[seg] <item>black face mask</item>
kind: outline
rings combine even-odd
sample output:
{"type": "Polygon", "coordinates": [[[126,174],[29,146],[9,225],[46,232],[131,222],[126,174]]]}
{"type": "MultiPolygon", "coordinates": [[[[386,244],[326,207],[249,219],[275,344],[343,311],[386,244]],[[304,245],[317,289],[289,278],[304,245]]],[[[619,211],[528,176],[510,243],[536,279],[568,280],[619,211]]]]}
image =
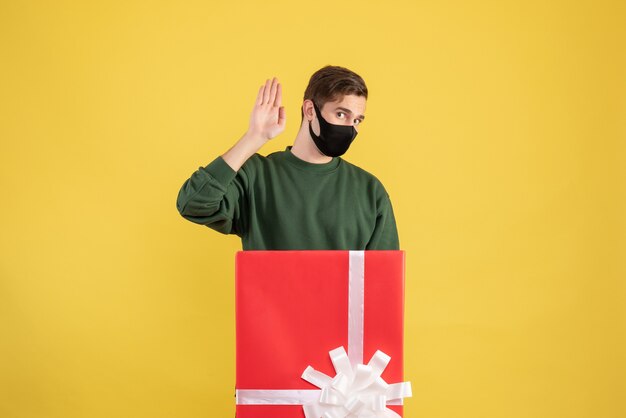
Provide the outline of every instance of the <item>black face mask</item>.
{"type": "Polygon", "coordinates": [[[319,136],[314,133],[311,126],[311,121],[309,121],[309,132],[315,144],[321,153],[327,156],[336,157],[343,155],[348,149],[350,145],[356,136],[357,132],[354,126],[340,125],[332,124],[328,122],[321,116],[321,111],[314,102],[314,107],[320,126],[320,132],[319,136]]]}

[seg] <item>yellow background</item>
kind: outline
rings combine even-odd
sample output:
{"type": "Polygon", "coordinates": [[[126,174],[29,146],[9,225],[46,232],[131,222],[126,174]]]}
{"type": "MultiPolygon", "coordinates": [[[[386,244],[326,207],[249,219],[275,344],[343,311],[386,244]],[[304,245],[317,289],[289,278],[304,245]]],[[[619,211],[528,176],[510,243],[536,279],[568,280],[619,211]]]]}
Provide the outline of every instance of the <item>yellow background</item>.
{"type": "Polygon", "coordinates": [[[407,251],[406,300],[406,376],[413,384],[414,397],[406,401],[406,416],[430,418],[623,418],[626,414],[626,226],[626,7],[624,1],[413,1],[393,2],[196,1],[44,2],[3,0],[0,10],[0,191],[0,418],[147,417],[233,417],[234,345],[233,262],[241,242],[182,219],[174,206],[178,190],[191,173],[228,149],[244,133],[259,85],[274,74],[283,83],[288,129],[260,151],[263,155],[291,144],[299,124],[302,95],[311,73],[326,64],[347,66],[364,77],[370,90],[365,122],[346,159],[379,176],[392,197],[403,250],[407,251]]]}

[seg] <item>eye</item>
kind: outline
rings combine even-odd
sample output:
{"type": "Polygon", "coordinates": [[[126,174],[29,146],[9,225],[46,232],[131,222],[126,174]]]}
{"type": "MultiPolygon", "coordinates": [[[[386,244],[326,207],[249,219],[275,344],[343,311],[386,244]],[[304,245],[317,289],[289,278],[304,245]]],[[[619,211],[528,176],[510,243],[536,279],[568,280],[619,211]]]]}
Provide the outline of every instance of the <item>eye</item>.
{"type": "Polygon", "coordinates": [[[355,119],[355,125],[357,125],[361,123],[362,121],[359,119],[355,119]]]}
{"type": "Polygon", "coordinates": [[[341,114],[342,115],[345,115],[345,113],[343,112],[338,112],[336,113],[337,117],[342,118],[341,114]]]}

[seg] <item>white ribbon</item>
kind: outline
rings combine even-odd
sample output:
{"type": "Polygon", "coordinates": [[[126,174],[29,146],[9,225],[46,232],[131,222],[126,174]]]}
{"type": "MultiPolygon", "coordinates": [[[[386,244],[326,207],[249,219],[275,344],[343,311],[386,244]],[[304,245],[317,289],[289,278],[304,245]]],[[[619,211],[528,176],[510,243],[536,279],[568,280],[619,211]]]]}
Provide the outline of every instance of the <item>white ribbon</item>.
{"type": "Polygon", "coordinates": [[[363,365],[364,286],[364,251],[349,251],[348,345],[348,354],[342,346],[329,352],[336,374],[333,378],[308,366],[301,377],[322,390],[236,390],[236,404],[302,405],[306,418],[342,418],[346,417],[373,418],[401,418],[385,405],[402,405],[403,398],[412,396],[410,382],[388,384],[380,377],[390,360],[389,356],[378,350],[367,365],[363,365]]]}
{"type": "Polygon", "coordinates": [[[398,414],[386,407],[388,400],[396,400],[411,396],[411,384],[407,382],[390,385],[380,377],[390,360],[389,356],[378,349],[367,365],[359,364],[353,369],[343,346],[329,352],[337,376],[332,378],[308,366],[302,375],[303,379],[313,384],[321,389],[319,397],[316,401],[303,404],[304,413],[307,418],[381,417],[379,418],[394,417],[401,418],[398,414]]]}
{"type": "Polygon", "coordinates": [[[363,362],[363,358],[364,298],[364,283],[365,279],[364,264],[364,251],[349,251],[349,284],[348,307],[348,356],[353,367],[363,362]]]}

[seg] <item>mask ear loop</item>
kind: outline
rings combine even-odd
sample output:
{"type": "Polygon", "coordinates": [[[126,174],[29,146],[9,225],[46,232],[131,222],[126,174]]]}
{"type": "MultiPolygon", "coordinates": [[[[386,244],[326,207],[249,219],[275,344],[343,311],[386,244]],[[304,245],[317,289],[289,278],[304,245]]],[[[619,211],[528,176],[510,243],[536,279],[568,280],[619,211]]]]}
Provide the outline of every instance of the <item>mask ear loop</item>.
{"type": "Polygon", "coordinates": [[[329,123],[323,118],[323,117],[321,114],[321,110],[314,101],[312,101],[314,106],[314,111],[318,120],[318,122],[320,126],[320,130],[323,123],[327,124],[329,123]]]}
{"type": "MultiPolygon", "coordinates": [[[[313,100],[310,101],[313,103],[314,108],[314,112],[315,116],[318,120],[318,124],[320,132],[321,135],[321,131],[322,123],[320,119],[321,114],[321,110],[313,100]]],[[[311,120],[309,121],[308,121],[311,128],[312,130],[312,120],[311,120]]]]}

